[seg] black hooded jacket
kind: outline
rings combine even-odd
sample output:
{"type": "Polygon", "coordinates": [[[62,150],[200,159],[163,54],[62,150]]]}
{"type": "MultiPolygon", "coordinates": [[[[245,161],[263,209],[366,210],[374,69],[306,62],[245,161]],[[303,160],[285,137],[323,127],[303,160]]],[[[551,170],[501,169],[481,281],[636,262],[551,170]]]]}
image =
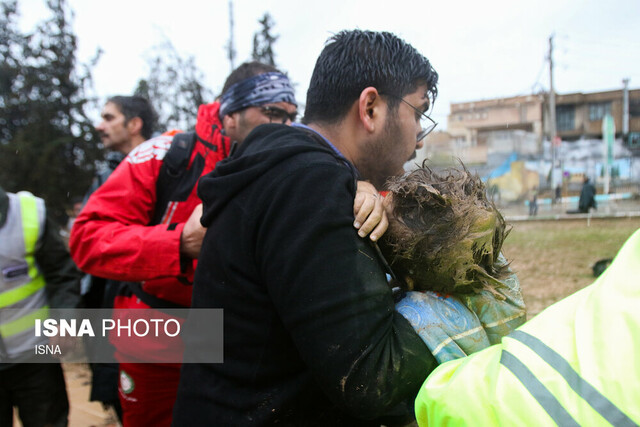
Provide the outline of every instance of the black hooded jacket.
{"type": "Polygon", "coordinates": [[[435,359],[407,321],[395,311],[393,298],[375,251],[353,228],[353,204],[357,178],[355,168],[316,135],[307,130],[280,125],[264,125],[255,129],[233,155],[200,181],[198,193],[204,204],[203,225],[208,228],[200,256],[194,284],[193,308],[224,308],[224,364],[184,364],[174,414],[174,425],[380,425],[378,419],[400,403],[413,400],[425,378],[436,365],[435,359]]]}

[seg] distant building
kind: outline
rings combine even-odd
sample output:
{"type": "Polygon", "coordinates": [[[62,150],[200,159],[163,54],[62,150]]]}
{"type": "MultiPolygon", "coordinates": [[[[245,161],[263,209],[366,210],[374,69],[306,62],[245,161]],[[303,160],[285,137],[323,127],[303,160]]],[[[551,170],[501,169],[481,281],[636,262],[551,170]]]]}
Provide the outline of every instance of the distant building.
{"type": "MultiPolygon", "coordinates": [[[[464,156],[472,163],[485,163],[491,153],[514,151],[526,156],[542,153],[543,141],[550,137],[548,94],[539,94],[459,103],[451,103],[447,132],[449,139],[447,144],[442,143],[442,136],[435,133],[427,138],[427,145],[433,142],[440,146],[448,145],[449,151],[459,156],[464,156]]],[[[565,141],[574,141],[580,139],[601,139],[602,117],[610,112],[614,118],[616,130],[616,138],[621,138],[623,129],[623,89],[603,92],[562,94],[556,94],[556,112],[557,134],[565,141]]],[[[633,149],[640,149],[640,89],[629,90],[629,139],[626,145],[633,149]]]]}
{"type": "Polygon", "coordinates": [[[497,147],[492,147],[494,136],[498,136],[494,139],[504,139],[499,136],[515,131],[522,131],[533,134],[539,146],[542,140],[543,103],[544,99],[540,94],[514,97],[451,104],[448,120],[448,132],[459,142],[463,141],[469,147],[487,147],[491,152],[492,148],[504,151],[500,146],[500,142],[496,142],[497,147]]]}
{"type": "MultiPolygon", "coordinates": [[[[418,155],[418,159],[427,157],[435,166],[452,164],[458,158],[499,188],[504,199],[516,199],[526,197],[526,192],[534,187],[543,188],[549,186],[548,179],[551,168],[549,110],[548,93],[457,103],[451,103],[447,130],[431,133],[425,141],[425,147],[418,155]],[[536,172],[541,182],[536,182],[535,175],[529,172],[536,172]],[[497,172],[504,174],[504,178],[498,179],[497,172]],[[520,163],[514,171],[515,158],[520,163]]],[[[640,89],[629,90],[629,109],[628,134],[626,140],[622,142],[623,122],[623,89],[592,93],[556,94],[556,124],[557,134],[564,142],[558,151],[564,182],[570,181],[573,174],[588,174],[597,178],[602,167],[602,150],[599,142],[602,138],[602,119],[609,112],[614,118],[616,133],[616,158],[625,157],[625,165],[615,165],[614,168],[631,169],[625,176],[637,176],[638,172],[631,157],[640,157],[640,89]]]]}
{"type": "MultiPolygon", "coordinates": [[[[576,93],[560,95],[556,95],[556,122],[557,134],[565,141],[574,141],[580,139],[602,139],[602,119],[608,112],[613,116],[616,130],[616,138],[621,138],[623,129],[623,90],[612,90],[612,91],[589,93],[576,93]]],[[[640,89],[629,90],[629,139],[626,146],[633,149],[640,149],[640,89]]],[[[549,113],[547,100],[545,95],[544,124],[545,134],[549,135],[549,113]]]]}

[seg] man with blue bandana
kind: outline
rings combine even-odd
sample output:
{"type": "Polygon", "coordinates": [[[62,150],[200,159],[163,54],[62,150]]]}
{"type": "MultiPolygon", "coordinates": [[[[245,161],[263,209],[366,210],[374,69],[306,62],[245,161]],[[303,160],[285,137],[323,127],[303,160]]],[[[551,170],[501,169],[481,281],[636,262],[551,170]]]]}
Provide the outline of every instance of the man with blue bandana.
{"type": "Polygon", "coordinates": [[[296,103],[293,89],[286,75],[278,72],[266,72],[240,81],[230,86],[225,85],[220,101],[220,111],[219,115],[222,122],[225,134],[233,141],[241,142],[257,125],[265,123],[276,123],[289,124],[294,121],[297,115],[296,103]]]}
{"type": "MultiPolygon", "coordinates": [[[[201,105],[198,112],[195,142],[187,163],[185,178],[178,185],[187,189],[185,198],[172,197],[166,206],[159,202],[163,191],[161,179],[165,157],[172,143],[175,132],[171,132],[144,142],[131,151],[109,178],[90,198],[74,225],[70,240],[71,253],[78,266],[88,274],[131,283],[114,301],[114,308],[189,307],[191,300],[191,284],[201,243],[205,230],[200,224],[201,208],[195,189],[200,177],[212,171],[218,162],[228,156],[234,141],[239,143],[258,125],[271,122],[289,124],[296,118],[297,108],[293,89],[287,77],[272,66],[253,62],[243,64],[231,73],[225,84],[221,98],[222,102],[201,105]]],[[[148,356],[158,351],[180,355],[181,349],[175,348],[156,349],[157,344],[138,337],[134,342],[114,342],[120,371],[119,395],[123,410],[123,425],[128,426],[167,426],[171,424],[171,415],[179,378],[180,364],[136,363],[154,360],[148,356]]]]}

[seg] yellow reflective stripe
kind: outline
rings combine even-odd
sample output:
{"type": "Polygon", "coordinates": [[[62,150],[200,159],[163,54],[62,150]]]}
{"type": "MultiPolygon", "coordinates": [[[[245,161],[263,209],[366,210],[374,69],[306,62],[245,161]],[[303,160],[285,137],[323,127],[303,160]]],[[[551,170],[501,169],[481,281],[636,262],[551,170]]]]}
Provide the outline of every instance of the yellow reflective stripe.
{"type": "Polygon", "coordinates": [[[4,338],[10,337],[35,327],[35,320],[47,318],[49,313],[49,306],[45,306],[39,309],[31,311],[30,313],[20,318],[10,322],[0,325],[0,335],[4,338]]]}
{"type": "MultiPolygon", "coordinates": [[[[531,349],[559,374],[560,374],[571,388],[588,404],[605,419],[613,425],[618,426],[638,426],[627,415],[580,375],[562,355],[538,338],[521,330],[517,330],[508,335],[508,338],[514,339],[522,343],[531,349]]],[[[518,378],[525,383],[520,377],[518,378]]]]}
{"type": "Polygon", "coordinates": [[[45,287],[45,281],[43,275],[39,275],[28,283],[19,287],[0,294],[0,308],[8,307],[17,303],[27,298],[45,287]]]}
{"type": "Polygon", "coordinates": [[[29,266],[28,274],[31,279],[30,282],[19,287],[0,294],[0,308],[11,306],[29,297],[42,289],[45,285],[44,279],[37,268],[35,261],[34,254],[39,234],[40,221],[38,216],[37,199],[29,193],[21,192],[18,195],[20,201],[21,211],[21,219],[23,231],[23,236],[25,248],[25,260],[29,266]]]}
{"type": "Polygon", "coordinates": [[[34,253],[39,233],[39,221],[36,197],[27,193],[21,192],[18,194],[21,207],[21,215],[25,247],[25,253],[29,255],[34,253]]]}
{"type": "Polygon", "coordinates": [[[515,376],[538,402],[547,413],[555,422],[559,426],[565,427],[566,426],[579,427],[580,425],[567,411],[558,400],[540,380],[535,375],[528,367],[512,354],[506,350],[503,350],[501,356],[500,363],[512,372],[515,376]]]}
{"type": "Polygon", "coordinates": [[[21,217],[23,232],[23,236],[25,248],[25,259],[29,267],[28,274],[33,279],[37,278],[40,274],[36,266],[34,255],[39,234],[39,229],[40,223],[38,215],[37,200],[32,194],[25,192],[18,192],[21,208],[21,217]]]}

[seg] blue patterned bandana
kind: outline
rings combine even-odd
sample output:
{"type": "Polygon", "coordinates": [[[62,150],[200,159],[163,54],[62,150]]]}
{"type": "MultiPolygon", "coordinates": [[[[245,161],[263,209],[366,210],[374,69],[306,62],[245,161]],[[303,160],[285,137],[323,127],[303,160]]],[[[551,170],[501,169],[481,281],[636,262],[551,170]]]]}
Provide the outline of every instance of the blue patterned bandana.
{"type": "Polygon", "coordinates": [[[285,102],[298,106],[295,100],[294,91],[287,76],[281,73],[275,72],[268,72],[245,79],[231,86],[222,96],[220,102],[221,105],[219,115],[221,120],[228,114],[232,113],[251,106],[259,106],[270,103],[285,102]]]}

